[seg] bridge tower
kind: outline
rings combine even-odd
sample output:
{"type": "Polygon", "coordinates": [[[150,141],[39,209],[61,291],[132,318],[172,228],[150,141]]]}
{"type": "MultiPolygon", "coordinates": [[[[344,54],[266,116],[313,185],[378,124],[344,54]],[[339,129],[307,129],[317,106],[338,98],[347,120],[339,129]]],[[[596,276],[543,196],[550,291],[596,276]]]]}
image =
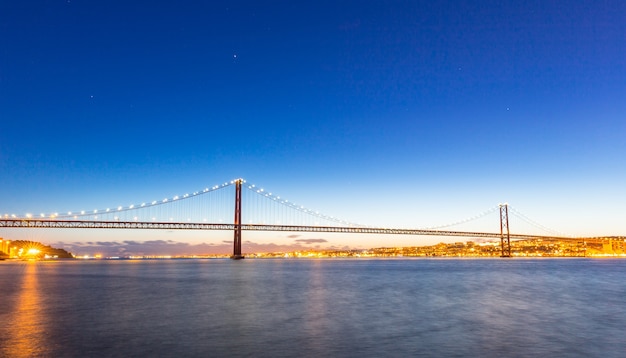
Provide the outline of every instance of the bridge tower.
{"type": "Polygon", "coordinates": [[[499,204],[500,213],[501,243],[501,257],[511,257],[510,234],[509,230],[508,209],[508,204],[499,204]]]}
{"type": "Polygon", "coordinates": [[[241,252],[241,195],[241,191],[243,179],[235,179],[235,186],[236,190],[235,197],[234,225],[234,235],[233,250],[233,254],[230,258],[235,260],[244,259],[244,257],[241,252]]]}

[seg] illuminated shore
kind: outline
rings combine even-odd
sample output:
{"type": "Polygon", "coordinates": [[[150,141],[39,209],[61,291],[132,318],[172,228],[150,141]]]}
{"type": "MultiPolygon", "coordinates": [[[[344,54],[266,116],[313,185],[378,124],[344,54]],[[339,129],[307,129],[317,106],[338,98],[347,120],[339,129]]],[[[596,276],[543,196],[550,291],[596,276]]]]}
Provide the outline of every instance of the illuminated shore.
{"type": "MultiPolygon", "coordinates": [[[[324,250],[316,249],[285,252],[243,253],[246,258],[381,258],[406,257],[459,257],[478,258],[501,257],[501,249],[499,241],[478,243],[469,241],[468,242],[442,243],[430,246],[408,247],[386,247],[366,249],[338,250],[324,250]]],[[[609,240],[592,242],[560,241],[525,240],[512,243],[512,257],[519,257],[622,257],[626,258],[625,241],[609,240]]],[[[130,260],[153,259],[222,259],[229,258],[231,254],[208,254],[206,255],[135,255],[108,257],[100,255],[86,255],[74,257],[78,259],[119,259],[130,260]]]]}

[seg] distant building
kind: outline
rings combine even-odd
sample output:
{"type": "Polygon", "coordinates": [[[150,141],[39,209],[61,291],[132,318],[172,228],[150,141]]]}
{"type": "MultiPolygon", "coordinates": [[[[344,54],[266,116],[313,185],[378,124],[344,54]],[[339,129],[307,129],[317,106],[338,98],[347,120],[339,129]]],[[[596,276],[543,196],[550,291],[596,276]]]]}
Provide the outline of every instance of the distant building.
{"type": "Polygon", "coordinates": [[[10,240],[5,240],[2,238],[0,238],[0,255],[2,254],[9,255],[10,240]]]}

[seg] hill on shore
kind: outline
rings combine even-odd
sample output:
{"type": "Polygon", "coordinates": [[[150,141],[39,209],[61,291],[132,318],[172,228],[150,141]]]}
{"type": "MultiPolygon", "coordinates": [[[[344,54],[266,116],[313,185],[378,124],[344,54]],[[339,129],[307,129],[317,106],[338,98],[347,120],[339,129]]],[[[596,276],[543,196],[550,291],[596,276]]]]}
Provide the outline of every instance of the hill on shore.
{"type": "Polygon", "coordinates": [[[14,257],[35,258],[37,259],[49,257],[60,258],[73,258],[72,254],[63,249],[57,248],[45,245],[39,242],[23,240],[18,240],[14,241],[11,241],[11,253],[0,253],[0,257],[4,256],[7,257],[10,255],[14,257]]]}

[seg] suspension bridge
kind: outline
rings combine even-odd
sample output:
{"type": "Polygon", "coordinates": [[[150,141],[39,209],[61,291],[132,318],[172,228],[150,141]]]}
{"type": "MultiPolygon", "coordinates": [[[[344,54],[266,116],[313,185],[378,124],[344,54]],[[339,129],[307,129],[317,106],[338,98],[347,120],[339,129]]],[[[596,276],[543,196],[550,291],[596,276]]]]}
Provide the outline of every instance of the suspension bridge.
{"type": "Polygon", "coordinates": [[[280,197],[242,179],[237,179],[187,194],[126,206],[120,206],[112,208],[36,214],[29,213],[21,215],[11,214],[0,215],[0,227],[11,228],[155,229],[170,230],[223,230],[234,231],[232,259],[242,259],[242,231],[308,232],[327,233],[413,235],[486,238],[500,239],[502,257],[511,257],[511,240],[543,239],[548,240],[592,240],[601,238],[574,238],[559,233],[537,223],[505,204],[501,204],[476,216],[457,222],[436,227],[412,229],[372,227],[353,223],[309,209],[280,197]],[[481,218],[499,211],[500,223],[498,232],[451,231],[442,229],[481,218]],[[513,233],[509,231],[509,214],[546,231],[550,235],[540,235],[513,233]]]}

